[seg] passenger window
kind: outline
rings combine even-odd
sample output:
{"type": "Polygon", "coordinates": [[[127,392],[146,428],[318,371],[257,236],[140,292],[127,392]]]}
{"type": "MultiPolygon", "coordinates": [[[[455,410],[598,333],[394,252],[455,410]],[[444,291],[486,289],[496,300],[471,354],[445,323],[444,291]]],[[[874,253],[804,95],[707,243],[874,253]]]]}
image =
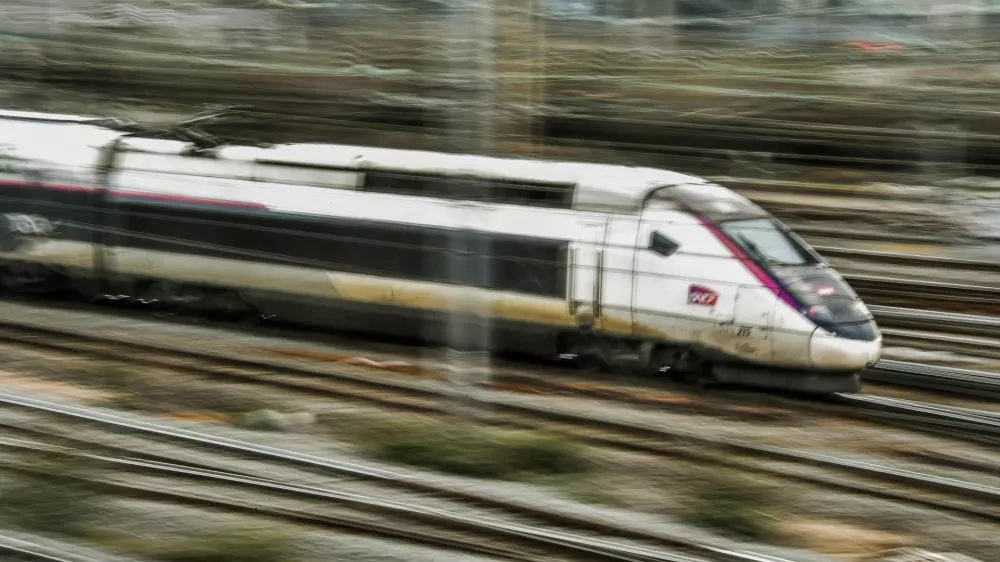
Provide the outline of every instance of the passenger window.
{"type": "Polygon", "coordinates": [[[654,231],[650,238],[649,249],[664,256],[669,256],[676,252],[679,248],[679,245],[675,242],[658,232],[654,231]]]}

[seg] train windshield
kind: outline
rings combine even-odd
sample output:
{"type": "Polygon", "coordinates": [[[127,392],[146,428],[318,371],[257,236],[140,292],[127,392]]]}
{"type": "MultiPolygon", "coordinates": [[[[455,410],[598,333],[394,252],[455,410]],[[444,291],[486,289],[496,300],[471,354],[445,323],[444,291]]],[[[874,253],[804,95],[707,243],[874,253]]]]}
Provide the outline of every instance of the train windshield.
{"type": "Polygon", "coordinates": [[[806,267],[776,267],[772,269],[786,292],[791,293],[802,307],[801,312],[819,326],[842,337],[868,341],[874,341],[878,336],[877,328],[867,308],[848,284],[833,271],[825,268],[821,269],[806,267]]]}
{"type": "Polygon", "coordinates": [[[784,266],[807,265],[816,264],[820,261],[800,243],[782,229],[772,219],[760,218],[762,219],[740,220],[724,222],[720,226],[724,233],[734,241],[746,253],[757,260],[772,265],[784,266]]]}

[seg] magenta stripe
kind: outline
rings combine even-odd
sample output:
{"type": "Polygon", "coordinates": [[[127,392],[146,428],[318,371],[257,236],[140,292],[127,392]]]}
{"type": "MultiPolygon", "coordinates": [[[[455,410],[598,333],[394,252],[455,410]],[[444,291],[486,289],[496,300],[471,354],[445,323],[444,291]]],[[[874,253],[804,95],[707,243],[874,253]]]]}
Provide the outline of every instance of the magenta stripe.
{"type": "Polygon", "coordinates": [[[34,188],[49,189],[59,191],[80,192],[91,191],[91,188],[79,186],[58,184],[40,184],[15,180],[8,180],[0,180],[0,186],[24,188],[34,188]]]}
{"type": "Polygon", "coordinates": [[[255,203],[239,201],[213,199],[167,194],[115,190],[110,193],[118,198],[150,200],[177,203],[181,203],[198,204],[212,206],[220,206],[234,208],[262,210],[268,210],[266,206],[255,203]]]}
{"type": "Polygon", "coordinates": [[[772,276],[755,262],[737,245],[727,236],[714,226],[709,223],[705,220],[699,217],[699,221],[728,249],[733,256],[740,260],[751,274],[774,294],[783,301],[797,311],[801,308],[792,296],[782,289],[772,276]]]}

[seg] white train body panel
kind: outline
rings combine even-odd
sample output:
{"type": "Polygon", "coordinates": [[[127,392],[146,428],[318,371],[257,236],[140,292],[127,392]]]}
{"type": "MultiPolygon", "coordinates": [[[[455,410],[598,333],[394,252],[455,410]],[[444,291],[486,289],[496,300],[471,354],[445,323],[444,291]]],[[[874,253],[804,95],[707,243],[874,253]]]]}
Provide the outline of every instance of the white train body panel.
{"type": "MultiPolygon", "coordinates": [[[[607,336],[696,347],[728,359],[755,365],[815,371],[857,371],[876,362],[882,342],[873,323],[854,336],[835,335],[829,327],[854,330],[871,317],[842,280],[793,236],[786,235],[767,214],[730,191],[697,178],[653,169],[478,157],[336,145],[290,145],[271,148],[224,147],[198,157],[184,154],[190,147],[183,142],[127,137],[111,128],[86,123],[89,118],[53,116],[47,123],[0,112],[0,154],[9,165],[0,169],[0,181],[19,205],[33,205],[32,216],[54,216],[52,202],[72,191],[85,202],[101,197],[106,205],[145,205],[146,213],[224,208],[232,219],[177,217],[178,230],[138,234],[130,224],[88,223],[86,212],[64,222],[74,233],[69,237],[35,236],[28,245],[0,251],[0,259],[38,263],[122,279],[154,279],[235,288],[249,295],[279,293],[353,306],[374,306],[417,314],[441,314],[472,310],[494,321],[559,333],[588,327],[607,336]],[[409,278],[330,266],[325,262],[238,243],[235,239],[181,239],[185,228],[215,228],[225,221],[266,221],[268,216],[316,225],[335,220],[431,229],[471,231],[519,240],[565,244],[564,287],[536,292],[460,285],[427,278],[409,278]],[[365,187],[372,170],[404,176],[474,177],[490,181],[572,186],[573,203],[563,208],[494,202],[480,202],[374,191],[365,187]],[[742,224],[760,220],[766,231],[732,231],[726,208],[752,213],[742,224]],[[773,255],[803,255],[801,262],[772,262],[773,255]],[[655,239],[674,248],[666,255],[652,250],[655,239]],[[850,322],[836,320],[837,311],[847,311],[850,322]],[[838,295],[851,302],[828,303],[838,295]]],[[[291,236],[287,227],[263,227],[255,235],[291,236]]],[[[369,252],[366,240],[338,241],[369,252]]],[[[300,243],[331,244],[318,233],[300,243]]],[[[127,220],[141,224],[142,211],[127,220]]]]}

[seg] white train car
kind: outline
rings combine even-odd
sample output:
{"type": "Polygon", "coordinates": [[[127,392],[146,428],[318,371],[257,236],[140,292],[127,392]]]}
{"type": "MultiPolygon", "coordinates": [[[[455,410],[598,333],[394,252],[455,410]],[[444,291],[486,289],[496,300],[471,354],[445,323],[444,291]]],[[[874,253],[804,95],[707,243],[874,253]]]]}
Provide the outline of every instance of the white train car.
{"type": "Polygon", "coordinates": [[[551,356],[630,358],[651,370],[709,376],[714,380],[820,392],[857,390],[857,372],[879,360],[882,338],[866,307],[841,277],[802,241],[762,209],[728,189],[691,176],[649,168],[484,157],[339,145],[223,146],[205,149],[180,141],[127,135],[111,121],[82,117],[0,112],[0,208],[9,226],[0,254],[6,265],[4,281],[14,287],[48,286],[53,279],[68,280],[80,292],[209,308],[250,309],[259,314],[327,327],[443,339],[452,321],[491,323],[494,346],[551,356]]]}

